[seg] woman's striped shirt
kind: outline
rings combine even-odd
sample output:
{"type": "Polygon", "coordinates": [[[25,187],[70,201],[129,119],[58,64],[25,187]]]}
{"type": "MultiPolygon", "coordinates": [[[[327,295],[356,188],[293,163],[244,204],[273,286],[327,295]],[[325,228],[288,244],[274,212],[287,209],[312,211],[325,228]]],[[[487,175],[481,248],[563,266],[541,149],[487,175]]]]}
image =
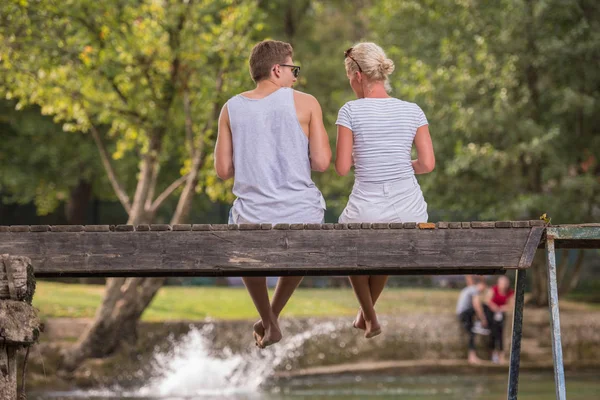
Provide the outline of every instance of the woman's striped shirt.
{"type": "Polygon", "coordinates": [[[349,128],[353,133],[353,156],[356,180],[362,182],[380,183],[396,181],[413,176],[414,172],[411,162],[411,150],[417,128],[429,124],[419,105],[394,98],[364,98],[348,102],[340,109],[336,124],[349,128]]]}

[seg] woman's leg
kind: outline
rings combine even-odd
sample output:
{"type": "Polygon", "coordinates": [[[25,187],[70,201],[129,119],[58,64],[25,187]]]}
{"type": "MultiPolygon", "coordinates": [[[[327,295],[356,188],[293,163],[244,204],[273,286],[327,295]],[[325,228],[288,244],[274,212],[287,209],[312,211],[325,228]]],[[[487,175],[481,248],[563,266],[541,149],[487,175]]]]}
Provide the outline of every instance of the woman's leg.
{"type": "Polygon", "coordinates": [[[371,289],[369,283],[369,276],[363,276],[350,276],[350,281],[360,305],[364,316],[366,328],[365,337],[370,338],[378,335],[381,331],[373,305],[373,300],[371,294],[371,289]]]}
{"type": "Polygon", "coordinates": [[[277,322],[277,318],[273,312],[270,305],[265,277],[244,277],[243,281],[250,295],[261,318],[262,325],[264,328],[264,337],[257,339],[257,345],[264,348],[269,345],[276,343],[281,340],[282,337],[280,329],[277,322]]]}
{"type": "Polygon", "coordinates": [[[499,356],[499,360],[500,364],[505,362],[505,358],[503,348],[503,334],[505,318],[506,318],[506,313],[502,313],[502,320],[497,322],[497,348],[499,356]]]}
{"type": "MultiPolygon", "coordinates": [[[[386,284],[389,277],[388,275],[373,275],[369,277],[369,284],[373,306],[375,305],[383,290],[386,284]]],[[[364,330],[366,327],[364,317],[362,311],[363,310],[359,310],[357,317],[353,325],[356,328],[364,330]]]]}

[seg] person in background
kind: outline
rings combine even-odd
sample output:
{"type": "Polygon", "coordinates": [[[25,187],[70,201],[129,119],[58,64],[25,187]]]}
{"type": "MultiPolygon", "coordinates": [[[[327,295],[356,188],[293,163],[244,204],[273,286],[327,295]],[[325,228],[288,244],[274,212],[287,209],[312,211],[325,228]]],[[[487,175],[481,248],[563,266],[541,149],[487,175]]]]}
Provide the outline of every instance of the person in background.
{"type": "MultiPolygon", "coordinates": [[[[435,167],[435,158],[428,122],[423,111],[417,104],[393,97],[388,94],[391,88],[387,77],[394,71],[394,64],[379,46],[373,43],[360,43],[344,52],[345,72],[357,99],[344,104],[339,111],[337,121],[337,141],[335,167],[338,174],[344,177],[354,165],[355,181],[348,203],[339,218],[339,223],[365,222],[378,223],[428,222],[427,204],[415,175],[430,173],[435,167]],[[417,159],[411,160],[413,143],[417,152],[417,159]]],[[[352,326],[365,331],[364,337],[371,338],[380,334],[381,330],[374,307],[388,279],[385,275],[363,276],[350,276],[351,283],[361,308],[352,326]]]]}
{"type": "Polygon", "coordinates": [[[475,334],[489,334],[488,324],[480,297],[485,291],[487,286],[484,278],[479,278],[475,284],[465,287],[460,293],[456,307],[456,313],[461,324],[468,336],[468,362],[472,364],[477,364],[482,361],[476,356],[475,341],[475,334]],[[476,317],[478,320],[476,325],[474,320],[476,317]]]}
{"type": "Polygon", "coordinates": [[[512,303],[514,291],[510,287],[510,281],[508,277],[504,276],[499,276],[496,284],[488,292],[484,306],[484,310],[490,329],[490,340],[489,345],[492,352],[492,362],[497,363],[505,363],[505,359],[503,350],[503,333],[506,316],[506,311],[512,307],[512,303]]]}

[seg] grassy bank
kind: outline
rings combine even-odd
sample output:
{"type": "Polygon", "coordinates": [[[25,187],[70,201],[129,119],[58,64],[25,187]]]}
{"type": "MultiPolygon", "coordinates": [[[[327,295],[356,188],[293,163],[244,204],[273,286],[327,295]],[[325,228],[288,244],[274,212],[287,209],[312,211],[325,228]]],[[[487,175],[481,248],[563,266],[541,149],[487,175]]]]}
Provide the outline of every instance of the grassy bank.
{"type": "MultiPolygon", "coordinates": [[[[245,288],[203,287],[166,287],[161,289],[149,308],[144,313],[142,319],[146,321],[195,320],[209,318],[230,320],[237,319],[250,319],[258,317],[252,302],[245,288]]],[[[53,282],[38,282],[33,304],[39,309],[41,318],[68,317],[66,318],[92,318],[103,297],[104,286],[90,285],[65,284],[53,282]]],[[[426,289],[387,289],[377,305],[378,312],[382,314],[422,313],[427,314],[453,313],[458,294],[458,290],[426,289]]],[[[284,316],[304,317],[353,316],[359,307],[351,289],[298,289],[284,311],[284,316]]],[[[562,309],[597,310],[599,306],[566,301],[561,303],[562,309]]]]}

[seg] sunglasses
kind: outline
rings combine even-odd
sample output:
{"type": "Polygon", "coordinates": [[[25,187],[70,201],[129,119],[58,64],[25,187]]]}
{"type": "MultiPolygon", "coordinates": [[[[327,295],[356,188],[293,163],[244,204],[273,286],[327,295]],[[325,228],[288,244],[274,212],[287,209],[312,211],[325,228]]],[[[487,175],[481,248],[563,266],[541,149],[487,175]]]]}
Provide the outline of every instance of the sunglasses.
{"type": "Polygon", "coordinates": [[[353,49],[352,47],[348,49],[344,52],[344,58],[349,58],[356,63],[357,66],[360,73],[361,72],[362,74],[362,70],[360,66],[356,60],[351,56],[351,53],[353,49]]]}
{"type": "Polygon", "coordinates": [[[301,67],[300,66],[284,64],[278,64],[281,66],[291,67],[292,69],[292,73],[295,78],[298,78],[300,71],[301,67]]]}

